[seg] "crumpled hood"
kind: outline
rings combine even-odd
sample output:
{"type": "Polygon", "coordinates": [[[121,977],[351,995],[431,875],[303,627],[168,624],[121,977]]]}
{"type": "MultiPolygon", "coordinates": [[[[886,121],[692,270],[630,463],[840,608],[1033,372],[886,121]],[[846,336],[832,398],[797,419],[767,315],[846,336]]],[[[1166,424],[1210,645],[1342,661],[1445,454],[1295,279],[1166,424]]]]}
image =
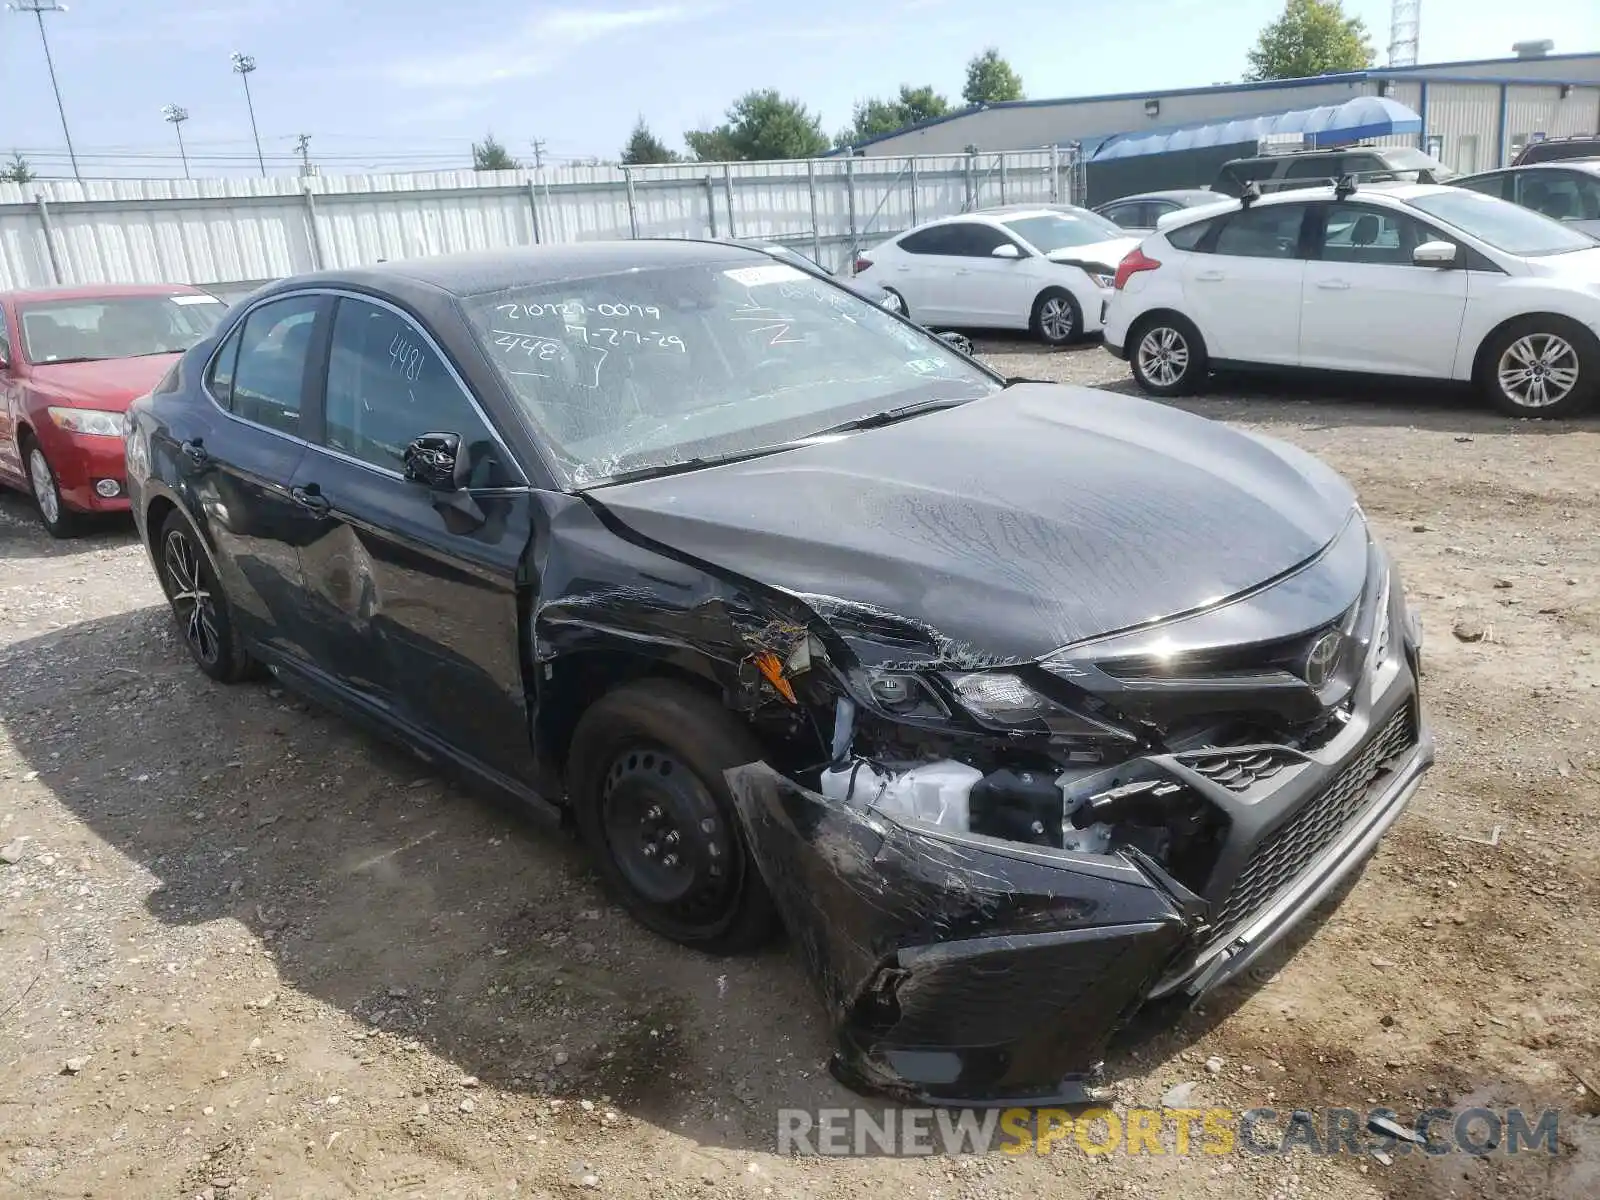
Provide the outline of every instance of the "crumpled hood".
{"type": "Polygon", "coordinates": [[[34,390],[69,406],[120,412],[126,410],[133,400],[151,390],[180,356],[174,353],[130,358],[64,363],[32,364],[29,382],[34,390]]]}
{"type": "Polygon", "coordinates": [[[1200,608],[1270,580],[1317,554],[1339,531],[1354,501],[1347,484],[1310,455],[1159,404],[1084,388],[1023,384],[977,402],[747,462],[595,490],[589,496],[637,533],[680,553],[802,597],[824,616],[879,611],[928,628],[948,658],[1026,662],[1083,639],[1200,608]]]}
{"type": "Polygon", "coordinates": [[[1140,239],[1135,237],[1111,239],[1103,242],[1066,248],[1051,252],[1045,256],[1052,262],[1098,263],[1115,269],[1124,257],[1140,244],[1140,239]]]}

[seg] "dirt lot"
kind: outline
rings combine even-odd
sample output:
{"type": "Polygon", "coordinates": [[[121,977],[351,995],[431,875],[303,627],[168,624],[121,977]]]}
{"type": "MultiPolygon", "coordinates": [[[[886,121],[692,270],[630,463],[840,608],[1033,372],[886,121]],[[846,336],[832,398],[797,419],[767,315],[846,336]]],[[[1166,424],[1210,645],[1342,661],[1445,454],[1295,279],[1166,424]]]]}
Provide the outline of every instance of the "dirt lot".
{"type": "MultiPolygon", "coordinates": [[[[1600,1108],[1573,1073],[1600,1080],[1600,421],[1548,426],[1499,420],[1457,393],[1279,383],[1224,383],[1195,410],[1299,443],[1345,472],[1398,559],[1427,628],[1427,693],[1440,764],[1344,902],[1253,978],[1172,1024],[1141,1023],[1108,1063],[1120,1105],[1154,1103],[1174,1084],[1193,1081],[1196,1106],[1511,1106],[1562,1108],[1561,1155],[1354,1158],[1009,1156],[826,1160],[775,1155],[776,1109],[850,1103],[826,1073],[827,1035],[805,978],[781,947],[752,961],[710,961],[654,940],[611,909],[570,840],[462,791],[399,752],[269,686],[213,686],[185,661],[146,561],[126,525],[52,545],[19,496],[0,499],[0,848],[0,942],[0,1195],[37,1197],[660,1196],[1242,1196],[1595,1197],[1600,1187],[1600,1108]]],[[[986,347],[1002,370],[1125,388],[1125,369],[1096,348],[1042,355],[1012,342],[986,347]]]]}

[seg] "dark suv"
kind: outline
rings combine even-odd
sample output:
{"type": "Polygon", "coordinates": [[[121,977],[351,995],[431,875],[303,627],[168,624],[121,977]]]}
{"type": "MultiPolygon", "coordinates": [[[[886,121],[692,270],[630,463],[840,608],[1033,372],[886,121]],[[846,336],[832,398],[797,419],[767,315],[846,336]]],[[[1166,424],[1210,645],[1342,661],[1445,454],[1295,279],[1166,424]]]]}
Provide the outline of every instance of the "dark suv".
{"type": "Polygon", "coordinates": [[[1582,158],[1600,157],[1600,133],[1533,141],[1524,146],[1513,159],[1510,166],[1518,166],[1582,158]]]}
{"type": "Polygon", "coordinates": [[[1232,197],[1241,196],[1245,185],[1254,181],[1263,193],[1325,184],[1330,180],[1353,174],[1364,181],[1386,180],[1427,183],[1448,183],[1456,173],[1436,159],[1416,149],[1385,147],[1347,147],[1338,149],[1258,155],[1229,161],[1221,167],[1211,190],[1232,197]]]}

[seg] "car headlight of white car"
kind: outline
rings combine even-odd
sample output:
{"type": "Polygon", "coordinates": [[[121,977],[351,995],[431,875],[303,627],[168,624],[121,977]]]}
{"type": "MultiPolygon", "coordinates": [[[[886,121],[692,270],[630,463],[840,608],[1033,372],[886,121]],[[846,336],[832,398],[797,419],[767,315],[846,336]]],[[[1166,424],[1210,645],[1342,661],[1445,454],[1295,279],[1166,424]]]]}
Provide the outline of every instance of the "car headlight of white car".
{"type": "Polygon", "coordinates": [[[100,410],[54,407],[47,410],[52,421],[60,428],[75,433],[118,438],[123,437],[123,413],[100,410]]]}

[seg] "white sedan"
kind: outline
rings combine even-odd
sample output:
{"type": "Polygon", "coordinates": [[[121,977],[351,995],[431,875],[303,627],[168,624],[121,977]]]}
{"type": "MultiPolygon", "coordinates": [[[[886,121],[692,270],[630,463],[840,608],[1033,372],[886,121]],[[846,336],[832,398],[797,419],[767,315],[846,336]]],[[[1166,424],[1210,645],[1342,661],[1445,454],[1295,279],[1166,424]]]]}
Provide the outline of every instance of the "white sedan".
{"type": "Polygon", "coordinates": [[[1064,345],[1100,328],[1103,302],[1109,295],[1117,264],[1138,242],[1112,223],[1087,210],[1067,206],[1016,206],[978,211],[925,223],[858,256],[854,273],[870,272],[868,279],[898,296],[910,318],[924,325],[1029,330],[1048,345],[1064,345]]]}
{"type": "Polygon", "coordinates": [[[1120,263],[1105,318],[1105,342],[1110,352],[1130,361],[1135,381],[1150,394],[1168,396],[1196,390],[1213,367],[1264,366],[1472,381],[1499,410],[1518,416],[1559,417],[1581,412],[1600,390],[1600,244],[1586,234],[1500,199],[1455,187],[1415,183],[1301,189],[1175,214],[1120,263]]]}

